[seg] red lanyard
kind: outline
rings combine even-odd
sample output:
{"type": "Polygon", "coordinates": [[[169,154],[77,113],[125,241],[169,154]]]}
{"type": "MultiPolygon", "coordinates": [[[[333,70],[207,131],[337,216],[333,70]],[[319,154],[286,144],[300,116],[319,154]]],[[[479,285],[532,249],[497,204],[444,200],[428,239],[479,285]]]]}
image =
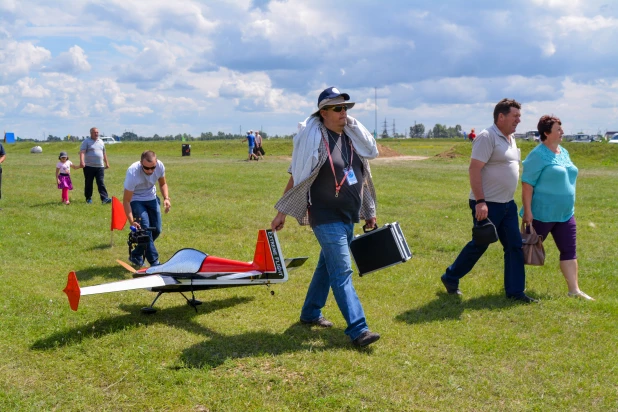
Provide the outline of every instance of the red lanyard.
{"type": "MultiPolygon", "coordinates": [[[[330,150],[329,146],[329,142],[325,139],[323,133],[322,135],[323,139],[327,152],[333,174],[335,181],[335,197],[338,197],[341,188],[346,179],[348,174],[352,168],[353,154],[353,149],[352,144],[349,138],[350,149],[351,147],[350,154],[350,161],[349,166],[346,171],[343,178],[339,184],[337,182],[335,170],[330,150]]],[[[343,142],[341,142],[341,143],[343,147],[343,142]]],[[[341,152],[341,153],[343,157],[343,152],[341,152]]]]}

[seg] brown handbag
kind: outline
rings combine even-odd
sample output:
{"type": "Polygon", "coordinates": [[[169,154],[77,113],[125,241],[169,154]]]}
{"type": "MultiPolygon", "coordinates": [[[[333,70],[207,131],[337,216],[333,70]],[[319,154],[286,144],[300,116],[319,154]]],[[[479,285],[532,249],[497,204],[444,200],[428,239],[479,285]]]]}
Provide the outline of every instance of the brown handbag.
{"type": "Polygon", "coordinates": [[[524,262],[526,265],[543,266],[545,259],[545,252],[541,236],[537,234],[532,225],[526,226],[522,221],[521,232],[523,246],[524,262]]]}

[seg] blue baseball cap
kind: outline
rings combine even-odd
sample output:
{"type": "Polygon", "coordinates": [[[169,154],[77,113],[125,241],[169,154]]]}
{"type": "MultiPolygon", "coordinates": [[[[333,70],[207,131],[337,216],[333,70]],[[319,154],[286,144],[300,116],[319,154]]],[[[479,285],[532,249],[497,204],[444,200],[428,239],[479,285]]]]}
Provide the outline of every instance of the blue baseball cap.
{"type": "Polygon", "coordinates": [[[353,107],[356,104],[353,102],[349,102],[350,96],[346,93],[342,93],[335,87],[329,87],[321,92],[318,98],[318,111],[322,109],[326,106],[331,106],[345,104],[348,109],[353,107]]]}

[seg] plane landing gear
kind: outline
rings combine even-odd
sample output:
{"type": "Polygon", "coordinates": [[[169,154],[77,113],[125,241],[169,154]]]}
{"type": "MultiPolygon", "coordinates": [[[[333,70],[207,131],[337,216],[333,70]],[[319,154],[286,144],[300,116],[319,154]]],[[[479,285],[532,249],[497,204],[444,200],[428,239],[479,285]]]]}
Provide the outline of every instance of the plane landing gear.
{"type": "Polygon", "coordinates": [[[153,307],[155,303],[158,299],[164,292],[159,292],[155,298],[154,299],[150,306],[141,308],[141,312],[148,315],[153,314],[157,312],[157,311],[158,310],[153,307]]]}
{"type": "MultiPolygon", "coordinates": [[[[155,313],[158,311],[154,307],[154,305],[158,299],[164,292],[160,290],[157,295],[153,301],[150,306],[144,307],[140,309],[143,314],[150,315],[155,313]]],[[[198,306],[203,304],[203,302],[195,298],[193,293],[190,300],[183,292],[179,292],[186,300],[188,305],[195,309],[196,313],[198,306]]]]}
{"type": "Polygon", "coordinates": [[[197,306],[202,305],[203,302],[199,300],[195,299],[189,299],[191,300],[187,300],[187,304],[190,306],[195,308],[197,306]]]}
{"type": "Polygon", "coordinates": [[[197,306],[201,305],[203,302],[199,300],[196,299],[192,290],[192,297],[193,298],[189,299],[181,292],[180,293],[185,299],[186,300],[188,305],[192,307],[193,307],[197,314],[197,306]]]}
{"type": "Polygon", "coordinates": [[[148,307],[144,307],[139,310],[144,314],[149,315],[153,314],[157,312],[157,309],[154,308],[149,306],[148,307]]]}

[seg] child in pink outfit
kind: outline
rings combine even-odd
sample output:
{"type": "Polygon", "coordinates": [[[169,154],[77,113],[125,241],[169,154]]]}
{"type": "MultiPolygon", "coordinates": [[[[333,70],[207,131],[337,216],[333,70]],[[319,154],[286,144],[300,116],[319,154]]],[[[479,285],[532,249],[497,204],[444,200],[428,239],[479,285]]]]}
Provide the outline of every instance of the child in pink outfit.
{"type": "Polygon", "coordinates": [[[69,159],[67,153],[63,151],[64,152],[60,152],[59,161],[56,166],[56,175],[57,187],[62,190],[62,202],[67,205],[70,204],[68,192],[73,189],[72,182],[70,176],[70,168],[79,169],[80,167],[73,164],[69,159]]]}

